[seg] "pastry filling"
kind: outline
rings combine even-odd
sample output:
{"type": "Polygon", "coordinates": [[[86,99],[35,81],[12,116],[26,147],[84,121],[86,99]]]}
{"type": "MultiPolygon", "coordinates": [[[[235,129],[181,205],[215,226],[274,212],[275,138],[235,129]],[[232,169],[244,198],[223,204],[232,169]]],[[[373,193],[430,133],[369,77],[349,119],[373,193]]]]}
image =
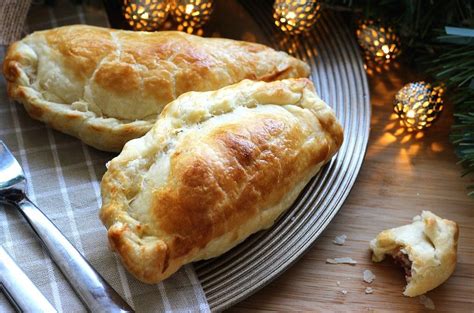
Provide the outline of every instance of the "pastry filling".
{"type": "Polygon", "coordinates": [[[398,249],[392,253],[392,259],[393,257],[395,263],[399,265],[404,269],[406,281],[408,282],[411,280],[412,274],[411,270],[412,264],[412,263],[409,259],[408,255],[401,249],[398,249]]]}

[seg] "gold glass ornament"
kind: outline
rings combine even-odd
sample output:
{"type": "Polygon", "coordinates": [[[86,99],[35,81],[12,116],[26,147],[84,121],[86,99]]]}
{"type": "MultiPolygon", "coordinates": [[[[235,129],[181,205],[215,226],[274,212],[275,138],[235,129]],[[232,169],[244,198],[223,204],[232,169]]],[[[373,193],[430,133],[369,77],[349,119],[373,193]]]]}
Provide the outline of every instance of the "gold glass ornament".
{"type": "Polygon", "coordinates": [[[318,0],[276,0],[273,7],[273,16],[275,21],[275,25],[281,29],[281,30],[290,34],[299,34],[310,29],[318,19],[320,15],[321,6],[318,0]]]}
{"type": "Polygon", "coordinates": [[[441,86],[437,86],[433,87],[428,83],[422,81],[408,84],[398,91],[395,97],[394,108],[395,113],[398,115],[401,125],[405,126],[410,131],[423,129],[431,126],[434,121],[438,118],[443,109],[443,101],[442,97],[444,93],[444,88],[441,86]]]}
{"type": "Polygon", "coordinates": [[[357,39],[364,52],[366,59],[374,62],[377,64],[387,64],[394,60],[400,53],[400,40],[398,36],[395,32],[392,27],[387,27],[379,23],[372,20],[366,20],[359,22],[359,26],[356,31],[357,39]]]}
{"type": "Polygon", "coordinates": [[[195,33],[199,34],[200,28],[208,21],[213,10],[214,5],[212,0],[171,0],[171,13],[174,19],[178,24],[177,30],[184,31],[188,33],[195,33]]]}
{"type": "Polygon", "coordinates": [[[131,26],[133,30],[142,31],[155,31],[164,23],[168,16],[170,7],[169,0],[123,0],[123,13],[126,21],[131,26]]]}

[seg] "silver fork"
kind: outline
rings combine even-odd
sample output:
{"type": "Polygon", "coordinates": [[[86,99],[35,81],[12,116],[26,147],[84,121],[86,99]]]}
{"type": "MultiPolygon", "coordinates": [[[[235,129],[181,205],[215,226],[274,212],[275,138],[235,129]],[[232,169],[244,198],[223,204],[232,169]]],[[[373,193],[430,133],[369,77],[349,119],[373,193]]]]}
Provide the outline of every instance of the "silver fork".
{"type": "Polygon", "coordinates": [[[133,312],[133,310],[120,296],[93,268],[88,262],[73,246],[47,217],[28,198],[26,194],[26,179],[22,169],[17,161],[2,141],[0,141],[0,201],[17,207],[39,238],[41,242],[80,298],[90,311],[95,312],[133,312]]]}

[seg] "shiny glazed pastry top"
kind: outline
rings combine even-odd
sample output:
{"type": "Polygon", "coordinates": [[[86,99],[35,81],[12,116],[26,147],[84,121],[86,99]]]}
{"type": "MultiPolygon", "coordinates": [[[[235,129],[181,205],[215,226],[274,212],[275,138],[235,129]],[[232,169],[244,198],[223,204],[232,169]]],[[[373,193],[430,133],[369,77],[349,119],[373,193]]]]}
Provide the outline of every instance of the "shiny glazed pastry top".
{"type": "Polygon", "coordinates": [[[308,65],[284,53],[259,44],[218,38],[204,38],[174,31],[150,32],[133,32],[82,25],[74,25],[36,32],[10,46],[5,57],[3,71],[8,83],[8,94],[14,99],[22,103],[31,116],[48,124],[56,129],[79,138],[88,144],[102,150],[119,151],[128,140],[142,136],[149,130],[165,105],[185,92],[214,90],[247,79],[270,81],[295,77],[306,77],[310,74],[308,65]]]}
{"type": "Polygon", "coordinates": [[[343,140],[342,129],[333,112],[316,94],[312,83],[307,79],[291,79],[267,83],[247,80],[212,92],[189,92],[167,105],[152,128],[145,136],[128,142],[121,153],[109,163],[101,185],[103,205],[99,214],[108,231],[108,238],[113,249],[118,253],[127,269],[139,279],[148,283],[155,283],[168,277],[186,263],[217,256],[232,248],[251,234],[271,226],[279,215],[290,207],[306,184],[338,150],[343,140]]]}

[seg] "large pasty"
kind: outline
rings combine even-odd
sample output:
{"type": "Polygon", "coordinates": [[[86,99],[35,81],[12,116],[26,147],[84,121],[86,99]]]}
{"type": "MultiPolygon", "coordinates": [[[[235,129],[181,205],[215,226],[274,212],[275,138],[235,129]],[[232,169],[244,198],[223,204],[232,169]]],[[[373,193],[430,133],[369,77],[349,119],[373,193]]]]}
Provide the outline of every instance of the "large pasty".
{"type": "Polygon", "coordinates": [[[109,151],[120,151],[124,143],[133,138],[140,137],[148,131],[165,105],[185,92],[214,90],[247,79],[269,81],[297,77],[306,77],[310,74],[308,65],[286,54],[259,44],[216,38],[203,38],[179,32],[131,32],[81,25],[77,25],[36,32],[13,44],[8,50],[3,67],[4,74],[8,82],[8,94],[14,99],[22,103],[33,118],[40,120],[63,132],[77,137],[96,148],[109,151]]]}
{"type": "Polygon", "coordinates": [[[343,140],[343,131],[333,112],[316,94],[312,83],[307,79],[291,79],[267,83],[247,80],[212,92],[189,92],[167,105],[152,128],[145,136],[128,142],[121,153],[109,163],[101,185],[103,203],[100,216],[108,231],[108,237],[112,247],[120,256],[127,269],[139,279],[148,283],[155,283],[171,275],[185,263],[217,256],[232,248],[251,234],[271,226],[279,215],[290,207],[306,184],[338,150],[343,140]]]}

